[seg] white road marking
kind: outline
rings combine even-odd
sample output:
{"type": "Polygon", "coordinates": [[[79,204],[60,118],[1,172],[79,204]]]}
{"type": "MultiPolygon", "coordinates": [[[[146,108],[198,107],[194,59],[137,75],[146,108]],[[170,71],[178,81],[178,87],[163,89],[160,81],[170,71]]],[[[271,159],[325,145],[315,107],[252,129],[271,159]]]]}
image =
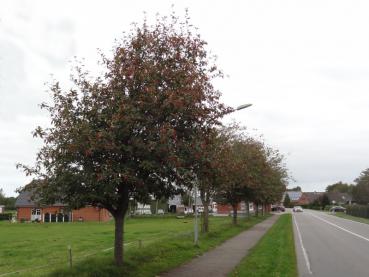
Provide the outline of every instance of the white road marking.
{"type": "Polygon", "coordinates": [[[294,223],[295,224],[299,239],[302,250],[304,257],[307,269],[308,269],[309,274],[312,274],[310,263],[308,257],[308,255],[305,248],[303,244],[301,233],[296,220],[295,217],[294,213],[293,215],[293,219],[294,223]]]}
{"type": "Polygon", "coordinates": [[[311,213],[308,213],[312,216],[319,219],[320,220],[335,227],[352,235],[362,239],[368,242],[369,242],[369,238],[367,238],[363,236],[353,232],[349,230],[335,224],[320,217],[311,213]]]}
{"type": "Polygon", "coordinates": [[[336,218],[352,222],[358,224],[363,225],[367,227],[369,227],[369,224],[367,223],[365,223],[361,222],[346,218],[342,217],[336,216],[333,214],[326,214],[324,215],[333,216],[335,218],[336,218]]]}

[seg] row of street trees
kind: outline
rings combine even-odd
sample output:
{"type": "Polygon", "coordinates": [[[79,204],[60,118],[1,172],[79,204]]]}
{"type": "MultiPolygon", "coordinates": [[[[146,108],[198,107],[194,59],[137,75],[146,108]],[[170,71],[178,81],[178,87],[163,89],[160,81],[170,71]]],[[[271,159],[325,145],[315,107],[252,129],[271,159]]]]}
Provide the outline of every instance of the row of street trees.
{"type": "Polygon", "coordinates": [[[158,19],[154,25],[136,25],[115,44],[111,58],[102,54],[103,75],[97,77],[91,76],[82,64],[77,67],[72,79],[74,86],[68,90],[63,90],[57,81],[50,86],[52,102],[41,106],[49,112],[51,119],[50,127],[36,129],[34,135],[43,139],[44,143],[36,158],[36,164],[32,166],[19,165],[27,174],[39,179],[27,188],[35,191],[45,204],[60,202],[67,203],[72,209],[90,205],[106,208],[113,216],[115,221],[115,241],[114,250],[115,262],[119,267],[123,262],[123,244],[124,220],[130,199],[144,203],[153,196],[157,199],[170,197],[184,189],[192,189],[195,183],[199,186],[201,198],[205,207],[204,230],[208,230],[208,204],[211,198],[216,197],[234,206],[241,200],[252,200],[258,203],[270,203],[280,198],[286,176],[286,172],[280,155],[257,140],[240,135],[237,128],[225,128],[221,126],[220,118],[234,110],[220,102],[220,93],[212,86],[212,80],[223,76],[205,49],[206,43],[189,23],[188,17],[182,22],[174,14],[167,18],[158,19]]]}
{"type": "MultiPolygon", "coordinates": [[[[195,166],[193,172],[196,178],[196,183],[200,192],[200,197],[204,207],[202,226],[202,232],[208,232],[209,228],[209,223],[208,218],[210,201],[214,200],[218,203],[227,204],[231,205],[233,210],[233,223],[237,225],[237,214],[238,206],[242,200],[248,203],[252,201],[257,205],[262,205],[263,211],[266,204],[274,203],[280,201],[282,197],[288,177],[287,171],[283,163],[283,157],[276,151],[271,148],[266,146],[263,141],[243,134],[237,125],[220,128],[214,128],[203,136],[202,152],[196,154],[194,162],[195,166]]],[[[256,213],[259,210],[257,206],[256,213]]]]}

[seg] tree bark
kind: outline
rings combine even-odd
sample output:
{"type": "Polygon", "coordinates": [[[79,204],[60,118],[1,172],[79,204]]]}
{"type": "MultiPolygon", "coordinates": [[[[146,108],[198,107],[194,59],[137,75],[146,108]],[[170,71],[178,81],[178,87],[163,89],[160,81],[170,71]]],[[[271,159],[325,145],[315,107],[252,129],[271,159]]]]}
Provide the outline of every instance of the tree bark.
{"type": "Polygon", "coordinates": [[[120,267],[123,265],[124,257],[124,243],[123,245],[124,239],[124,221],[126,213],[128,209],[129,200],[128,187],[127,185],[123,185],[120,189],[119,187],[119,193],[120,193],[122,197],[121,198],[120,204],[115,210],[113,209],[112,215],[114,216],[115,222],[115,231],[114,252],[114,257],[116,266],[120,267]]]}
{"type": "Polygon", "coordinates": [[[256,216],[259,216],[259,205],[260,204],[256,203],[256,209],[255,213],[256,211],[256,216]]]}
{"type": "Polygon", "coordinates": [[[200,192],[200,197],[204,208],[202,216],[202,223],[201,230],[203,233],[207,233],[209,230],[209,202],[210,204],[209,194],[204,192],[200,192]]]}
{"type": "Polygon", "coordinates": [[[233,211],[233,224],[236,225],[237,225],[237,203],[236,205],[232,205],[233,211]]]}
{"type": "Polygon", "coordinates": [[[114,257],[116,266],[122,266],[123,264],[123,259],[124,255],[123,251],[124,227],[124,215],[123,213],[121,214],[117,214],[114,216],[115,222],[115,234],[114,253],[114,257]]]}
{"type": "Polygon", "coordinates": [[[203,221],[203,232],[206,233],[209,231],[209,212],[208,203],[204,203],[203,221]]]}
{"type": "Polygon", "coordinates": [[[262,203],[262,216],[264,216],[264,207],[265,209],[264,203],[262,203]]]}
{"type": "Polygon", "coordinates": [[[250,216],[250,208],[248,200],[246,203],[246,208],[247,218],[251,217],[250,216]]]}

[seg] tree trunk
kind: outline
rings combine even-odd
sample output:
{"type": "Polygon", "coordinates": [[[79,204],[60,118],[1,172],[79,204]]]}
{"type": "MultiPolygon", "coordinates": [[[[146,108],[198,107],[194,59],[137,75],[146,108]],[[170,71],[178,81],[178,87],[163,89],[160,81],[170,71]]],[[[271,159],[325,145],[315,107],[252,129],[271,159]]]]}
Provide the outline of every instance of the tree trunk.
{"type": "Polygon", "coordinates": [[[264,212],[264,207],[265,209],[264,203],[262,203],[262,215],[263,217],[265,213],[264,212]]]}
{"type": "Polygon", "coordinates": [[[246,213],[248,219],[250,216],[250,208],[248,200],[246,203],[246,211],[247,215],[246,213]]]}
{"type": "Polygon", "coordinates": [[[233,224],[236,225],[237,225],[237,203],[236,205],[232,205],[233,211],[233,224]]]}
{"type": "Polygon", "coordinates": [[[256,216],[259,216],[259,205],[260,204],[256,203],[256,216]]]}
{"type": "Polygon", "coordinates": [[[115,262],[116,266],[122,266],[123,264],[123,249],[124,227],[124,214],[122,213],[123,214],[118,214],[114,216],[115,222],[115,237],[114,250],[114,254],[115,262]]]}
{"type": "Polygon", "coordinates": [[[210,200],[209,198],[209,194],[204,192],[200,192],[200,196],[204,209],[202,215],[202,221],[201,230],[203,233],[207,233],[209,230],[209,204],[210,200]]]}
{"type": "Polygon", "coordinates": [[[203,233],[207,233],[209,230],[209,214],[208,203],[204,202],[206,203],[203,202],[204,206],[203,217],[202,227],[202,231],[203,233]]]}

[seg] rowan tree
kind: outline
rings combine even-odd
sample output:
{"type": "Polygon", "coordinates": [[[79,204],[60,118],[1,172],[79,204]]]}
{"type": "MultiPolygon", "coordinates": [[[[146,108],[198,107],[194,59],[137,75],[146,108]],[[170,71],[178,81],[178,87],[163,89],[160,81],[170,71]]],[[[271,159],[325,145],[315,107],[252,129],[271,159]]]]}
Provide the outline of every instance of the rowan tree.
{"type": "Polygon", "coordinates": [[[124,219],[130,198],[143,203],[152,196],[159,198],[172,196],[178,187],[188,184],[188,180],[192,177],[192,165],[188,163],[192,148],[199,148],[199,141],[195,139],[211,126],[217,125],[220,117],[228,111],[219,101],[220,93],[214,89],[212,82],[213,78],[221,77],[221,73],[205,50],[205,43],[188,22],[188,17],[182,22],[174,14],[170,17],[158,19],[154,25],[136,25],[117,42],[113,49],[112,58],[102,55],[103,75],[96,77],[91,76],[83,66],[77,66],[72,79],[74,86],[68,90],[63,90],[57,81],[50,86],[53,102],[41,106],[49,112],[51,119],[51,128],[36,128],[35,135],[43,139],[44,145],[37,156],[35,167],[22,166],[27,173],[43,180],[33,188],[42,199],[50,203],[57,201],[69,204],[70,208],[79,208],[87,205],[91,205],[107,208],[115,220],[115,239],[114,250],[115,262],[119,267],[123,262],[123,237],[124,219]]]}
{"type": "Polygon", "coordinates": [[[264,213],[266,205],[278,202],[282,199],[283,194],[286,189],[286,185],[289,178],[287,170],[284,163],[283,164],[284,157],[280,154],[278,150],[275,150],[270,147],[264,145],[263,153],[264,157],[264,160],[262,168],[262,173],[257,175],[256,176],[259,187],[253,191],[253,197],[257,207],[256,212],[258,216],[259,208],[258,210],[259,205],[262,205],[262,213],[264,213]]]}
{"type": "Polygon", "coordinates": [[[209,231],[209,206],[220,186],[222,185],[224,172],[224,167],[222,158],[225,154],[225,152],[227,140],[222,132],[222,128],[210,128],[197,139],[200,143],[200,151],[193,152],[193,173],[200,193],[200,197],[204,208],[202,215],[202,226],[201,230],[205,233],[209,231]]]}
{"type": "Polygon", "coordinates": [[[228,144],[227,151],[224,151],[223,162],[224,174],[224,180],[217,197],[220,201],[231,205],[233,210],[233,223],[237,225],[237,211],[238,205],[242,200],[248,204],[252,200],[256,205],[256,211],[257,215],[259,203],[263,205],[263,212],[266,204],[277,202],[282,198],[288,176],[283,161],[283,157],[278,151],[266,146],[262,139],[258,138],[254,138],[243,134],[237,126],[233,126],[228,129],[228,144]]]}
{"type": "Polygon", "coordinates": [[[237,225],[237,208],[239,203],[249,198],[253,197],[253,191],[259,187],[255,177],[262,173],[264,160],[262,143],[253,138],[238,134],[238,130],[237,127],[230,127],[228,130],[228,144],[226,149],[223,153],[223,162],[222,167],[224,171],[223,183],[218,193],[217,198],[223,203],[232,205],[233,215],[233,223],[237,225]]]}

